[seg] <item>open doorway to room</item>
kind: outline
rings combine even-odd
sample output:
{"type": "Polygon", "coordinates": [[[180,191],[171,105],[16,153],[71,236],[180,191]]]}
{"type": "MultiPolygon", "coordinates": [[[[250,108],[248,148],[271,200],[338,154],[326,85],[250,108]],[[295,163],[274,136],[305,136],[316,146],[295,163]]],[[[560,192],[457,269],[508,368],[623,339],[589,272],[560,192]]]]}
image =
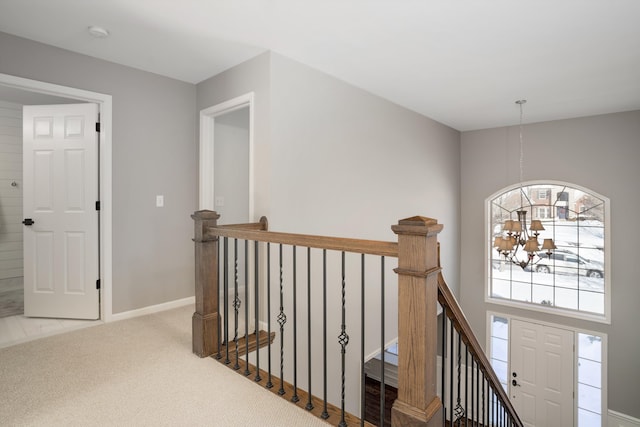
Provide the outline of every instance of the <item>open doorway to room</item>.
{"type": "MultiPolygon", "coordinates": [[[[254,222],[253,147],[253,93],[249,93],[200,111],[200,194],[199,201],[200,209],[214,210],[220,215],[219,224],[233,224],[254,222]]],[[[222,288],[220,298],[228,308],[246,304],[250,313],[254,313],[253,277],[241,274],[225,300],[222,288]]],[[[229,257],[228,271],[243,272],[246,265],[251,265],[253,254],[243,243],[235,240],[227,242],[225,238],[223,245],[236,256],[229,257]]],[[[247,333],[253,333],[254,316],[244,319],[237,317],[233,327],[229,324],[224,332],[225,340],[241,331],[252,329],[247,333]]]]}
{"type": "MultiPolygon", "coordinates": [[[[99,198],[110,205],[111,195],[110,175],[111,171],[111,96],[0,74],[0,149],[2,156],[0,163],[0,348],[9,345],[96,323],[77,320],[68,320],[64,312],[54,318],[28,318],[24,316],[24,269],[33,267],[24,264],[24,220],[23,204],[24,198],[23,161],[23,106],[40,105],[44,106],[59,105],[64,108],[67,104],[86,105],[93,102],[99,110],[104,133],[100,137],[101,145],[99,198]]],[[[95,316],[104,321],[111,318],[111,206],[103,210],[100,220],[100,255],[99,262],[102,270],[92,281],[100,280],[102,285],[99,297],[95,304],[95,316]]],[[[71,120],[67,130],[73,134],[73,123],[78,124],[78,120],[71,120]]],[[[98,163],[95,170],[97,187],[98,185],[98,163]]],[[[74,153],[76,160],[81,157],[77,149],[74,153]]],[[[93,128],[93,123],[86,125],[93,128]]]]}

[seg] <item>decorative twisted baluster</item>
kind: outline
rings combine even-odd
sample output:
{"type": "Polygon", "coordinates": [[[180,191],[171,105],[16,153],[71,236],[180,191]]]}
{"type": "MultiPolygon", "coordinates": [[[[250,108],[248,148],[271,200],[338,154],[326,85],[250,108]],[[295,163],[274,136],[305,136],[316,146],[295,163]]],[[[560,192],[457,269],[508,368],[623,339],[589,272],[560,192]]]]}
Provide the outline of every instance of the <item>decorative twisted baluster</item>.
{"type": "Polygon", "coordinates": [[[342,255],[342,286],[341,290],[342,294],[341,309],[342,318],[341,327],[341,331],[338,337],[338,341],[341,347],[341,420],[339,424],[340,427],[346,427],[345,414],[345,370],[346,348],[349,342],[349,337],[346,331],[346,290],[345,267],[345,253],[343,250],[342,255]]]}
{"type": "Polygon", "coordinates": [[[284,300],[283,277],[283,245],[279,244],[279,274],[280,296],[280,305],[277,320],[280,326],[280,388],[278,391],[278,395],[285,395],[284,384],[284,326],[287,319],[284,310],[284,305],[283,300],[284,300]]]}
{"type": "Polygon", "coordinates": [[[457,359],[457,398],[456,405],[454,409],[453,414],[455,417],[455,422],[459,423],[462,418],[465,414],[464,409],[461,404],[461,336],[462,335],[458,334],[457,359]]]}
{"type": "Polygon", "coordinates": [[[237,239],[234,239],[234,298],[233,302],[234,312],[234,336],[233,340],[235,345],[235,363],[233,369],[237,371],[240,367],[239,365],[238,342],[238,333],[239,311],[241,301],[238,296],[238,243],[237,239]]]}

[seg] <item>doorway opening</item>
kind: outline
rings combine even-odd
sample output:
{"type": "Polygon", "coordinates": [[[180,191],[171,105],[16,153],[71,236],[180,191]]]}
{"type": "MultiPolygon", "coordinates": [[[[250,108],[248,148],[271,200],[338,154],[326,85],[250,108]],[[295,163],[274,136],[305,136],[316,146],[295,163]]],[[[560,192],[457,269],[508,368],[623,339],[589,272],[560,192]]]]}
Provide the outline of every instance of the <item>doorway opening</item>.
{"type": "Polygon", "coordinates": [[[229,223],[254,221],[254,180],[253,139],[254,93],[249,93],[200,111],[199,209],[218,210],[220,214],[227,212],[227,218],[221,216],[221,222],[229,223]]]}
{"type": "MultiPolygon", "coordinates": [[[[99,109],[101,126],[100,141],[99,182],[99,190],[101,206],[100,219],[100,261],[101,270],[99,275],[100,285],[100,322],[110,321],[112,317],[112,262],[111,258],[112,236],[111,220],[112,216],[111,202],[112,198],[111,179],[111,125],[112,109],[111,96],[107,95],[18,77],[4,74],[0,74],[0,98],[5,102],[14,106],[41,104],[96,103],[99,109]]],[[[41,319],[38,322],[43,324],[28,327],[27,329],[39,331],[45,336],[59,330],[71,327],[79,327],[78,321],[41,319]]],[[[19,178],[13,170],[15,177],[0,178],[3,184],[6,179],[8,188],[15,190],[13,194],[21,190],[22,179],[21,172],[19,178]]],[[[14,276],[7,286],[14,287],[21,285],[21,280],[15,271],[22,270],[21,259],[13,262],[14,270],[4,275],[14,276]]],[[[8,340],[21,342],[37,337],[17,337],[13,334],[6,334],[8,340]]],[[[21,212],[15,212],[13,216],[21,216],[21,212]]],[[[0,341],[0,347],[7,345],[0,341]]],[[[15,252],[7,257],[15,257],[15,252]]]]}

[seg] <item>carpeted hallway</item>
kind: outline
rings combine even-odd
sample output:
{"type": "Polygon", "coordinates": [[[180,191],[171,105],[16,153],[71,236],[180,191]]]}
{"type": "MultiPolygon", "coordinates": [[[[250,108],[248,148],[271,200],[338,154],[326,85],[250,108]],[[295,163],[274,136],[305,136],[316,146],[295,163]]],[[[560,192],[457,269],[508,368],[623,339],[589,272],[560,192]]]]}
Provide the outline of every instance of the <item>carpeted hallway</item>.
{"type": "Polygon", "coordinates": [[[189,306],[160,313],[92,327],[0,349],[0,425],[7,426],[284,426],[327,426],[324,422],[278,397],[209,358],[201,359],[191,353],[191,316],[194,307],[189,306]]]}

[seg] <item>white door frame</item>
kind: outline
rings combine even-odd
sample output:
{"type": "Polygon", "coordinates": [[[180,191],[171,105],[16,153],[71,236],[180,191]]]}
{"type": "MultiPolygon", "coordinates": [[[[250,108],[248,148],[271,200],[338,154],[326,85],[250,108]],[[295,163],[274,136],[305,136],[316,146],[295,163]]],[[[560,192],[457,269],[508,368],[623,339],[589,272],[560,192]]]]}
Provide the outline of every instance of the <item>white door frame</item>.
{"type": "Polygon", "coordinates": [[[214,195],[214,130],[216,117],[242,108],[249,107],[249,221],[254,221],[254,132],[254,93],[250,92],[200,111],[200,133],[199,156],[199,209],[215,210],[214,195]]]}
{"type": "Polygon", "coordinates": [[[99,180],[100,198],[100,270],[101,296],[100,319],[104,322],[110,322],[113,316],[112,309],[112,96],[95,92],[28,79],[0,73],[0,84],[8,87],[88,102],[98,103],[101,127],[100,132],[100,160],[99,164],[100,172],[99,180]]]}

